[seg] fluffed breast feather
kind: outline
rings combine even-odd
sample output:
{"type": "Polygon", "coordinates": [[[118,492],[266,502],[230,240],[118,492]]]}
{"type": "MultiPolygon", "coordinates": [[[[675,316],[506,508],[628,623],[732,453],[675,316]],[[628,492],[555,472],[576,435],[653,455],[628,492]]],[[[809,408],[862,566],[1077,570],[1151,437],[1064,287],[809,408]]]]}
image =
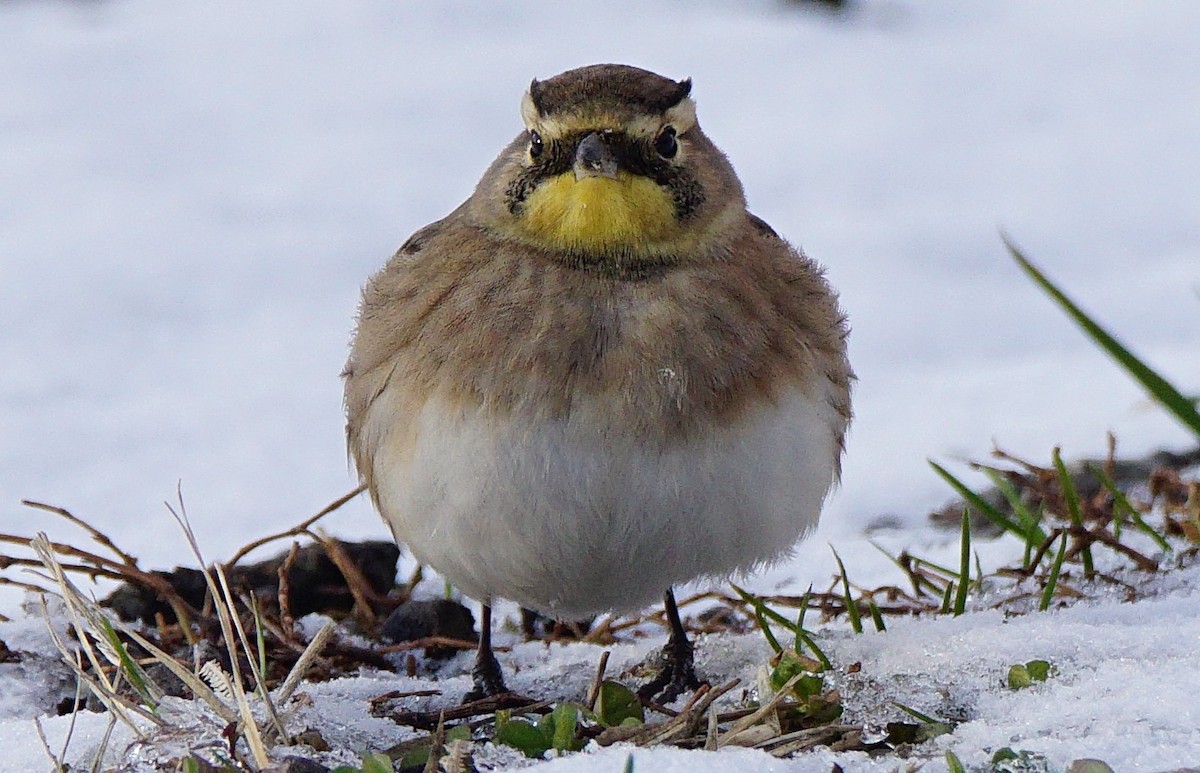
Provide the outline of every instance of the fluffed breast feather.
{"type": "Polygon", "coordinates": [[[838,421],[833,429],[840,447],[849,418],[851,370],[844,354],[845,320],[819,266],[781,240],[764,222],[747,213],[725,242],[633,281],[563,264],[561,257],[493,236],[467,221],[460,210],[414,234],[366,287],[359,314],[358,333],[345,371],[348,448],[363,479],[375,493],[370,458],[383,439],[368,432],[406,432],[404,415],[367,426],[365,419],[372,404],[387,390],[389,409],[413,416],[434,396],[447,405],[541,418],[569,417],[574,401],[585,399],[613,411],[617,426],[644,442],[669,446],[704,428],[732,421],[754,406],[794,389],[825,401],[838,421]]]}

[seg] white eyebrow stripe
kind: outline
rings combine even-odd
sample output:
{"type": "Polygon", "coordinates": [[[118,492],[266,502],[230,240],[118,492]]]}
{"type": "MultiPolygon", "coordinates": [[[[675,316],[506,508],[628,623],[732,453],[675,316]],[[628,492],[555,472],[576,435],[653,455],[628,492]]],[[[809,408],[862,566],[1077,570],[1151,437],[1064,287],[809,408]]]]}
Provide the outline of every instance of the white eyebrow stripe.
{"type": "Polygon", "coordinates": [[[672,125],[678,134],[683,134],[696,125],[696,108],[694,100],[688,97],[668,110],[660,117],[649,115],[639,115],[629,119],[610,112],[590,113],[565,113],[548,117],[540,115],[530,92],[526,92],[522,99],[520,109],[522,121],[527,130],[540,132],[544,138],[551,139],[588,129],[608,129],[619,130],[635,136],[654,137],[666,125],[672,125]]]}

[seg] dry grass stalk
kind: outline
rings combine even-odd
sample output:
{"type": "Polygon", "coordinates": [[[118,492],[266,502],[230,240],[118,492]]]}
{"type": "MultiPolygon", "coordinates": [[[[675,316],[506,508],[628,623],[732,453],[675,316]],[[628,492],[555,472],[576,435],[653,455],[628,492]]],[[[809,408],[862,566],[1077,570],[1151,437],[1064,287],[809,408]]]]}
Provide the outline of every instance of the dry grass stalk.
{"type": "Polygon", "coordinates": [[[43,594],[41,601],[49,635],[64,661],[74,673],[108,709],[112,714],[129,727],[140,737],[144,735],[142,726],[133,717],[138,717],[149,723],[161,726],[164,722],[151,711],[125,698],[120,692],[122,660],[104,635],[103,614],[95,603],[82,594],[67,577],[59,564],[46,536],[40,534],[31,540],[31,546],[42,560],[60,591],[55,595],[61,598],[79,646],[78,651],[70,648],[54,628],[43,594]],[[117,669],[113,673],[117,682],[109,678],[108,671],[103,661],[117,669]],[[84,668],[83,657],[92,666],[90,671],[84,668]]]}
{"type": "Polygon", "coordinates": [[[774,713],[779,704],[791,694],[791,690],[806,674],[802,671],[791,678],[772,696],[770,700],[753,713],[739,720],[725,733],[716,740],[717,749],[731,744],[742,745],[748,745],[739,742],[739,735],[774,713]]]}
{"type": "Polygon", "coordinates": [[[427,760],[422,773],[439,773],[439,762],[443,754],[446,734],[446,717],[444,711],[440,716],[432,737],[432,741],[427,760]]]}
{"type": "Polygon", "coordinates": [[[589,686],[585,703],[585,708],[590,712],[594,712],[606,671],[608,662],[610,655],[610,651],[606,650],[601,653],[592,681],[589,686]]]}
{"type": "MultiPolygon", "coordinates": [[[[240,718],[239,727],[257,766],[261,768],[266,767],[269,761],[263,734],[253,713],[242,681],[236,639],[234,633],[235,624],[244,649],[253,669],[254,661],[238,616],[223,570],[218,566],[216,572],[221,581],[224,594],[219,589],[211,571],[201,571],[220,623],[225,645],[230,657],[233,693],[240,718]]],[[[206,565],[187,517],[181,491],[178,491],[178,511],[168,503],[167,508],[182,529],[193,553],[202,568],[206,565]]],[[[266,692],[260,675],[256,675],[266,704],[270,704],[270,697],[266,692]]],[[[272,704],[269,710],[273,720],[279,720],[272,704]]]]}
{"type": "MultiPolygon", "coordinates": [[[[237,725],[257,769],[269,765],[267,746],[277,740],[286,740],[286,731],[276,706],[288,701],[312,662],[329,641],[335,630],[333,623],[326,625],[302,652],[274,698],[267,692],[265,677],[254,658],[246,628],[236,610],[232,588],[222,566],[202,571],[233,669],[227,675],[215,662],[197,663],[193,671],[121,620],[110,620],[105,611],[73,585],[67,573],[78,568],[61,564],[59,555],[71,555],[102,566],[110,560],[52,542],[43,534],[25,541],[37,556],[37,562],[49,573],[44,578],[57,588],[77,640],[77,649],[68,645],[51,625],[49,634],[77,678],[77,685],[85,685],[109,710],[111,716],[129,726],[139,738],[145,738],[145,724],[164,726],[153,709],[164,693],[116,639],[117,631],[149,654],[151,660],[162,664],[227,725],[237,725]],[[244,653],[256,683],[254,691],[269,720],[266,731],[259,725],[238,665],[244,653]],[[141,696],[138,702],[126,697],[125,684],[133,685],[141,696]]],[[[117,548],[97,530],[84,526],[96,539],[122,558],[122,567],[114,572],[125,579],[137,578],[140,571],[129,567],[136,559],[117,548]]],[[[183,531],[201,567],[205,565],[180,498],[178,509],[167,506],[183,531]]],[[[68,513],[63,516],[77,524],[83,522],[68,513]]],[[[98,567],[92,565],[83,567],[85,575],[98,567]]],[[[63,515],[61,508],[40,507],[63,515]]],[[[256,617],[256,625],[267,621],[256,617]]]]}
{"type": "Polygon", "coordinates": [[[305,648],[287,676],[276,692],[275,700],[281,705],[288,701],[313,662],[319,655],[335,632],[336,628],[335,623],[329,622],[322,627],[305,648]]]}

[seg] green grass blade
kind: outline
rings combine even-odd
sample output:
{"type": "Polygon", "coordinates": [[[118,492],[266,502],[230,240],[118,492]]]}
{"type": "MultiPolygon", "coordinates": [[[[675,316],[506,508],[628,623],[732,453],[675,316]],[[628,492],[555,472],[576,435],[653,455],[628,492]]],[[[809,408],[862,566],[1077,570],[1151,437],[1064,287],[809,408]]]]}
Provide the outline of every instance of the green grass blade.
{"type": "Polygon", "coordinates": [[[1034,541],[1039,543],[1045,541],[1045,535],[1040,528],[1034,525],[1033,531],[1027,531],[984,499],[980,495],[973,491],[942,466],[929,459],[930,466],[973,507],[1003,530],[1014,534],[1027,542],[1034,541]]]}
{"type": "Polygon", "coordinates": [[[783,648],[773,633],[767,621],[763,611],[766,606],[760,602],[754,606],[755,617],[760,629],[772,650],[776,654],[782,652],[783,648]]]}
{"type": "Polygon", "coordinates": [[[800,606],[794,631],[796,639],[795,649],[799,654],[802,643],[822,665],[827,670],[834,668],[830,660],[804,627],[804,621],[808,610],[812,592],[811,584],[801,599],[800,606]]]}
{"type": "Polygon", "coordinates": [[[1012,242],[1004,238],[1006,248],[1017,263],[1084,331],[1091,339],[1128,372],[1165,408],[1200,438],[1200,412],[1192,401],[1130,351],[1088,316],[1036,267],[1025,256],[1012,242]]]}
{"type": "Polygon", "coordinates": [[[842,583],[844,600],[852,630],[857,634],[863,633],[863,627],[860,613],[856,603],[852,598],[851,591],[846,571],[843,562],[835,549],[831,546],[839,571],[842,583]]]}
{"type": "Polygon", "coordinates": [[[730,587],[747,603],[751,605],[755,610],[757,615],[760,609],[763,616],[771,620],[780,625],[789,631],[794,633],[793,623],[781,614],[767,606],[762,598],[745,590],[730,582],[730,587]]]}
{"type": "Polygon", "coordinates": [[[873,623],[877,632],[886,632],[886,626],[881,612],[878,606],[873,599],[868,599],[868,606],[873,623]]]}
{"type": "Polygon", "coordinates": [[[795,625],[795,631],[800,631],[804,629],[804,624],[810,601],[812,592],[812,586],[811,583],[801,598],[800,605],[797,615],[797,619],[795,625]]]}
{"type": "Polygon", "coordinates": [[[1152,539],[1165,552],[1170,552],[1172,548],[1165,538],[1156,530],[1144,521],[1140,513],[1133,505],[1125,494],[1120,490],[1112,479],[1103,469],[1093,466],[1092,470],[1113,497],[1117,510],[1125,512],[1133,521],[1136,527],[1152,539]]]}
{"type": "Polygon", "coordinates": [[[268,672],[267,649],[265,635],[265,626],[261,609],[258,604],[256,594],[252,593],[249,596],[251,611],[255,625],[255,641],[259,667],[258,674],[265,676],[268,672]]]}
{"type": "Polygon", "coordinates": [[[775,653],[781,652],[782,647],[766,623],[768,619],[777,623],[795,635],[797,643],[806,646],[825,669],[832,669],[834,665],[802,625],[811,592],[811,587],[802,600],[802,604],[797,623],[793,623],[776,611],[767,606],[761,598],[730,582],[730,587],[747,603],[754,609],[756,620],[775,653]]]}
{"type": "Polygon", "coordinates": [[[1038,543],[1035,542],[1036,531],[1040,529],[1041,518],[1044,512],[1041,508],[1036,512],[1030,510],[1022,500],[1020,494],[1010,480],[998,470],[985,466],[979,467],[1006,499],[1024,531],[1025,542],[1022,568],[1027,568],[1038,543]]]}
{"type": "MultiPolygon", "coordinates": [[[[933,595],[940,594],[943,590],[927,578],[913,572],[898,558],[890,554],[880,545],[872,540],[867,541],[885,556],[908,576],[913,585],[914,593],[918,596],[925,595],[924,587],[933,595]]],[[[949,570],[914,556],[909,556],[913,563],[919,566],[927,566],[948,575],[954,574],[949,570]]]]}
{"type": "Polygon", "coordinates": [[[834,667],[831,661],[807,631],[801,629],[796,632],[797,641],[802,643],[812,652],[814,657],[821,663],[824,669],[830,670],[834,667]]]}
{"type": "Polygon", "coordinates": [[[896,701],[891,701],[892,705],[921,722],[928,724],[933,724],[939,722],[937,719],[921,712],[916,709],[896,701]]]}
{"type": "Polygon", "coordinates": [[[1060,534],[1060,543],[1048,580],[1039,604],[1039,611],[1044,611],[1048,610],[1053,598],[1059,576],[1061,572],[1061,568],[1065,557],[1067,544],[1067,535],[1065,532],[1060,534]]]}
{"type": "Polygon", "coordinates": [[[957,577],[957,570],[951,569],[929,560],[915,556],[911,556],[911,560],[915,565],[933,570],[949,578],[957,577]]]}
{"type": "MultiPolygon", "coordinates": [[[[1081,508],[1077,489],[1061,457],[1060,449],[1056,447],[1053,451],[1052,457],[1054,465],[1058,475],[1060,486],[1068,511],[1069,518],[1072,524],[1082,531],[1083,527],[1081,508]]],[[[1091,579],[1094,575],[1094,568],[1093,557],[1089,545],[1085,543],[1081,552],[1085,578],[1091,579]]]]}
{"type": "Polygon", "coordinates": [[[152,713],[157,713],[157,702],[146,675],[143,670],[132,657],[108,619],[100,615],[98,619],[107,642],[118,658],[122,672],[136,691],[146,707],[152,713]]]}
{"type": "Polygon", "coordinates": [[[971,545],[970,524],[968,510],[964,507],[961,522],[960,568],[953,608],[953,615],[957,617],[965,612],[969,587],[971,583],[970,571],[971,545]]]}

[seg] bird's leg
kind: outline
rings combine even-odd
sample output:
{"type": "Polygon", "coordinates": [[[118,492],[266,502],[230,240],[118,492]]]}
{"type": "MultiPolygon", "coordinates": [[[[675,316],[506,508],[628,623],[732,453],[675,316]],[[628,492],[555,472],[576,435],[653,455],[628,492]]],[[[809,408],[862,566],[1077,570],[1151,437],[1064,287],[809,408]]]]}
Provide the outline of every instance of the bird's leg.
{"type": "Polygon", "coordinates": [[[680,618],[673,591],[669,589],[665,592],[664,605],[670,629],[670,636],[663,650],[666,662],[660,673],[638,690],[638,697],[647,701],[653,700],[657,697],[659,702],[664,704],[672,702],[684,692],[698,688],[702,684],[695,674],[693,648],[688,638],[680,618]]]}
{"type": "Polygon", "coordinates": [[[480,635],[476,661],[472,671],[474,687],[464,698],[464,702],[470,702],[507,693],[509,692],[504,680],[500,665],[494,655],[491,645],[491,608],[489,604],[481,604],[481,614],[480,635]]]}

